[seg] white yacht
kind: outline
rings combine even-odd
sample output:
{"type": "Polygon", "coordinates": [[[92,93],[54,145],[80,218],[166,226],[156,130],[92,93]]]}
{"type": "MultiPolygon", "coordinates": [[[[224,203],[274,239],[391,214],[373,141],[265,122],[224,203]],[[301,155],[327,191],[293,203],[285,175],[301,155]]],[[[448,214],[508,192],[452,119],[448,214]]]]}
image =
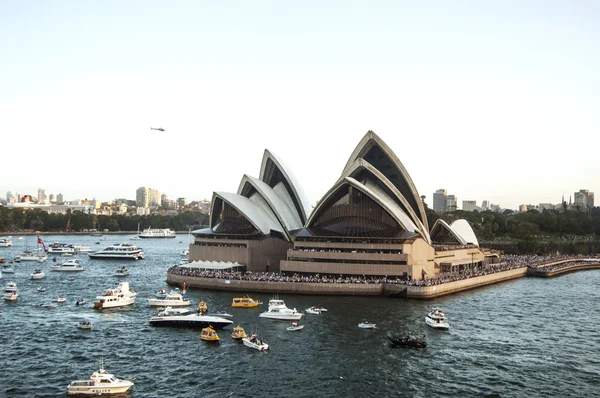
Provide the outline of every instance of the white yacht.
{"type": "Polygon", "coordinates": [[[172,290],[166,297],[162,298],[157,298],[147,299],[149,306],[162,306],[166,307],[167,306],[174,307],[189,306],[191,303],[187,296],[188,295],[182,295],[180,292],[172,290]]]}
{"type": "Polygon", "coordinates": [[[14,267],[11,265],[7,264],[3,264],[0,268],[0,270],[4,273],[15,273],[14,267]]]}
{"type": "Polygon", "coordinates": [[[128,243],[120,243],[108,247],[102,250],[90,253],[89,254],[90,259],[114,259],[121,260],[125,259],[130,260],[138,260],[144,258],[144,254],[143,250],[135,246],[128,243]]]}
{"type": "Polygon", "coordinates": [[[262,312],[259,316],[264,318],[284,320],[300,320],[304,314],[300,313],[295,309],[290,309],[285,305],[284,300],[278,299],[271,299],[269,302],[268,309],[266,312],[262,312]]]}
{"type": "Polygon", "coordinates": [[[17,299],[18,297],[17,286],[15,282],[7,282],[4,291],[4,299],[9,301],[13,301],[17,299]]]}
{"type": "Polygon", "coordinates": [[[141,238],[174,238],[176,237],[176,233],[170,229],[153,229],[150,228],[143,230],[141,234],[137,235],[141,238]]]}
{"type": "Polygon", "coordinates": [[[308,314],[312,314],[317,315],[321,314],[321,309],[318,307],[312,306],[314,307],[312,307],[305,309],[305,312],[308,314]]]}
{"type": "Polygon", "coordinates": [[[56,242],[51,244],[48,247],[48,253],[53,254],[75,254],[76,250],[74,245],[65,243],[56,242]]]}
{"type": "Polygon", "coordinates": [[[124,276],[128,276],[129,274],[129,270],[124,266],[122,266],[118,268],[113,275],[114,276],[119,277],[124,276]]]}
{"type": "Polygon", "coordinates": [[[51,268],[52,271],[69,272],[77,272],[84,271],[84,268],[80,265],[80,261],[77,259],[71,259],[66,261],[61,264],[52,265],[51,268]]]}
{"type": "Polygon", "coordinates": [[[107,289],[98,296],[94,302],[94,308],[99,309],[115,308],[117,307],[126,306],[134,304],[137,293],[129,289],[129,282],[122,282],[115,288],[111,288],[107,289]]]}
{"type": "Polygon", "coordinates": [[[43,262],[47,260],[47,256],[45,254],[35,253],[31,251],[25,251],[18,256],[20,262],[21,261],[34,261],[43,262]]]}
{"type": "Polygon", "coordinates": [[[179,326],[186,327],[205,328],[210,326],[216,329],[221,329],[233,323],[233,321],[224,318],[206,315],[202,315],[191,311],[188,309],[167,307],[163,310],[159,310],[149,321],[150,325],[157,326],[179,326]]]}
{"type": "Polygon", "coordinates": [[[71,382],[67,387],[67,394],[88,395],[94,395],[115,394],[124,393],[130,389],[134,384],[132,381],[119,379],[105,370],[103,361],[100,362],[99,370],[92,374],[89,380],[79,380],[71,382]]]}
{"type": "Polygon", "coordinates": [[[77,253],[87,253],[92,252],[92,249],[90,247],[78,245],[74,245],[74,247],[77,253]]]}
{"type": "Polygon", "coordinates": [[[31,275],[30,273],[30,278],[33,280],[38,280],[42,279],[46,277],[45,273],[41,270],[39,269],[35,269],[31,275]]]}
{"type": "Polygon", "coordinates": [[[13,237],[10,236],[6,237],[0,238],[0,247],[11,247],[12,245],[12,238],[13,237]]]}
{"type": "Polygon", "coordinates": [[[377,324],[369,322],[365,317],[358,325],[359,328],[368,329],[375,329],[377,324]]]}
{"type": "Polygon", "coordinates": [[[260,338],[254,334],[249,337],[243,338],[242,340],[244,345],[251,348],[261,351],[264,351],[269,349],[269,345],[260,338]]]}
{"type": "Polygon", "coordinates": [[[427,315],[425,319],[427,324],[431,327],[435,329],[440,329],[445,330],[449,329],[449,324],[446,315],[438,308],[433,308],[427,315]]]}

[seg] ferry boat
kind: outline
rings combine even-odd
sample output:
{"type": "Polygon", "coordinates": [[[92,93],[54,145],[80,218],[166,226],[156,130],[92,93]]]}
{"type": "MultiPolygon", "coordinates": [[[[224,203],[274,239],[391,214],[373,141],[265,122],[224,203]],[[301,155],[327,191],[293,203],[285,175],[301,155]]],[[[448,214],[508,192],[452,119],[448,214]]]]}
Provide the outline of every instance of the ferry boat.
{"type": "Polygon", "coordinates": [[[12,245],[12,237],[8,236],[10,237],[0,238],[0,247],[11,247],[12,245]]]}
{"type": "Polygon", "coordinates": [[[448,330],[449,328],[449,324],[446,315],[438,308],[433,308],[427,315],[425,319],[426,323],[431,327],[435,329],[448,330]]]}
{"type": "Polygon", "coordinates": [[[99,395],[124,393],[130,389],[134,384],[132,381],[119,379],[105,370],[103,361],[100,362],[99,370],[95,372],[91,375],[90,380],[79,380],[71,382],[67,387],[67,394],[90,395],[99,395]]]}
{"type": "Polygon", "coordinates": [[[56,242],[51,244],[48,247],[48,253],[53,254],[75,254],[76,250],[74,245],[65,243],[56,242]]]}
{"type": "Polygon", "coordinates": [[[111,288],[107,289],[98,296],[94,302],[94,308],[99,309],[105,309],[126,306],[134,304],[137,293],[129,289],[129,282],[122,282],[115,288],[111,288]]]}
{"type": "Polygon", "coordinates": [[[155,326],[174,326],[202,328],[211,327],[215,329],[221,329],[233,323],[231,320],[223,318],[199,314],[191,312],[189,309],[167,307],[163,310],[159,310],[156,315],[150,319],[149,324],[155,326]]]}
{"type": "Polygon", "coordinates": [[[244,328],[238,325],[234,327],[232,332],[230,336],[234,339],[240,340],[239,339],[247,338],[244,328]]]}
{"type": "Polygon", "coordinates": [[[143,230],[141,234],[137,235],[141,238],[174,238],[176,237],[176,233],[170,229],[153,229],[150,228],[143,230]]]}
{"type": "Polygon", "coordinates": [[[247,297],[237,298],[233,298],[233,301],[231,306],[234,308],[249,308],[256,307],[260,304],[262,304],[262,303],[249,297],[250,296],[245,296],[247,297]]]}
{"type": "Polygon", "coordinates": [[[113,245],[101,250],[94,252],[88,254],[91,259],[102,259],[135,260],[144,259],[144,254],[143,250],[135,246],[128,243],[121,243],[113,245]]]}
{"type": "Polygon", "coordinates": [[[255,349],[259,351],[264,351],[269,349],[269,345],[266,343],[255,334],[254,334],[249,337],[245,338],[242,339],[244,345],[251,348],[255,349]]]}
{"type": "Polygon", "coordinates": [[[278,299],[271,299],[269,302],[268,311],[260,313],[260,317],[272,319],[283,320],[300,320],[304,314],[299,312],[295,309],[290,309],[285,305],[284,300],[278,299]]]}
{"type": "Polygon", "coordinates": [[[40,269],[36,269],[30,274],[30,278],[33,280],[38,280],[42,279],[46,277],[45,273],[41,270],[40,269]]]}
{"type": "Polygon", "coordinates": [[[210,326],[202,329],[200,335],[200,339],[206,341],[213,341],[217,342],[221,340],[220,339],[215,330],[210,326]]]}
{"type": "Polygon", "coordinates": [[[51,268],[52,271],[67,272],[77,272],[84,271],[84,268],[80,265],[80,261],[77,259],[71,259],[61,263],[63,264],[52,265],[51,268]]]}
{"type": "Polygon", "coordinates": [[[191,303],[187,296],[188,295],[183,295],[177,291],[172,290],[166,297],[162,298],[155,298],[147,299],[149,306],[165,306],[176,307],[187,306],[191,305],[191,303]]]}

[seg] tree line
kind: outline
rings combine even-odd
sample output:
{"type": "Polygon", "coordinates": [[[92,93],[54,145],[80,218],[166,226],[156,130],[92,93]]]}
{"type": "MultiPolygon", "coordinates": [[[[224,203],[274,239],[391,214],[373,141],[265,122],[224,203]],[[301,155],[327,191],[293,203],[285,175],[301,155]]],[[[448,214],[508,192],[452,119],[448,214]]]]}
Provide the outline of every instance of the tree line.
{"type": "Polygon", "coordinates": [[[143,216],[133,215],[114,215],[108,216],[83,213],[79,211],[69,211],[65,214],[51,214],[39,209],[13,209],[0,206],[0,232],[9,233],[15,233],[27,231],[57,232],[69,230],[75,232],[82,232],[86,230],[96,229],[102,231],[106,229],[112,232],[119,231],[137,231],[139,223],[140,230],[148,228],[168,228],[178,231],[184,231],[202,228],[209,225],[208,215],[197,209],[182,212],[174,216],[157,214],[143,216]]]}

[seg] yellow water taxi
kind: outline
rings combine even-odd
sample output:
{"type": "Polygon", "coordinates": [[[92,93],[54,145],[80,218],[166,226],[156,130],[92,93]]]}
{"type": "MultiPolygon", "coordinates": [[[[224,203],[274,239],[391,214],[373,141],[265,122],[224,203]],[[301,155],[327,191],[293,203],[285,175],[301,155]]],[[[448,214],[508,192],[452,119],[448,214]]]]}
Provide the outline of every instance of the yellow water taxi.
{"type": "Polygon", "coordinates": [[[215,330],[210,326],[201,330],[200,339],[206,341],[220,341],[220,339],[215,330]]]}
{"type": "Polygon", "coordinates": [[[247,336],[244,329],[240,326],[236,326],[235,328],[234,326],[232,333],[231,332],[231,337],[234,339],[242,339],[247,337],[247,336]]]}
{"type": "Polygon", "coordinates": [[[208,309],[207,305],[205,301],[201,300],[198,305],[198,309],[197,307],[198,313],[204,314],[208,311],[208,309]]]}
{"type": "Polygon", "coordinates": [[[233,301],[231,306],[235,308],[249,308],[256,307],[260,304],[262,304],[257,300],[255,300],[247,296],[246,297],[238,298],[233,298],[233,301]]]}

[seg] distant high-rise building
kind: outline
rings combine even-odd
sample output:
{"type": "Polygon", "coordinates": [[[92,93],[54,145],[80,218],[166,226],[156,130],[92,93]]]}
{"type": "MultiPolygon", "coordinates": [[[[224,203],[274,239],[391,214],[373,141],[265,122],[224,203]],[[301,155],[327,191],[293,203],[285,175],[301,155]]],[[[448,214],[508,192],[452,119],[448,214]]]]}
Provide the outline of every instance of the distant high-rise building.
{"type": "Polygon", "coordinates": [[[181,197],[177,199],[177,204],[179,207],[183,207],[187,205],[187,198],[183,197],[181,197]]]}
{"type": "Polygon", "coordinates": [[[574,205],[581,209],[594,208],[594,193],[588,191],[590,190],[582,189],[578,192],[574,192],[574,205]]]}
{"type": "Polygon", "coordinates": [[[446,195],[445,210],[446,211],[452,211],[457,210],[457,199],[455,195],[448,195],[447,197],[446,195]]]}
{"type": "Polygon", "coordinates": [[[136,207],[158,207],[160,203],[160,194],[158,190],[150,188],[145,187],[141,187],[136,190],[136,207]]]}
{"type": "Polygon", "coordinates": [[[462,210],[465,211],[475,211],[477,208],[476,201],[472,200],[463,200],[462,203],[462,210]]]}
{"type": "Polygon", "coordinates": [[[9,204],[11,201],[11,199],[15,198],[14,197],[11,191],[7,191],[6,196],[6,200],[9,204]]]}
{"type": "Polygon", "coordinates": [[[539,203],[538,208],[540,212],[543,212],[545,210],[554,210],[556,206],[551,203],[539,203]]]}
{"type": "Polygon", "coordinates": [[[39,188],[38,191],[37,201],[41,204],[46,203],[46,199],[45,190],[41,188],[39,188]]]}
{"type": "Polygon", "coordinates": [[[54,194],[50,194],[49,197],[49,201],[50,203],[54,203],[55,201],[55,196],[54,194]]]}
{"type": "Polygon", "coordinates": [[[168,199],[168,195],[164,193],[161,196],[161,206],[166,207],[168,206],[168,202],[167,204],[168,199]]]}
{"type": "Polygon", "coordinates": [[[521,204],[519,207],[519,212],[527,212],[528,210],[528,206],[524,204],[521,204]]]}
{"type": "Polygon", "coordinates": [[[446,205],[445,207],[446,201],[447,191],[444,189],[438,189],[433,195],[433,211],[439,213],[446,211],[446,205]]]}
{"type": "Polygon", "coordinates": [[[62,204],[64,203],[64,199],[62,193],[59,193],[56,198],[57,205],[58,204],[62,204]]]}
{"type": "Polygon", "coordinates": [[[490,206],[490,204],[489,200],[484,200],[482,201],[482,205],[481,207],[483,211],[489,210],[490,206]]]}

